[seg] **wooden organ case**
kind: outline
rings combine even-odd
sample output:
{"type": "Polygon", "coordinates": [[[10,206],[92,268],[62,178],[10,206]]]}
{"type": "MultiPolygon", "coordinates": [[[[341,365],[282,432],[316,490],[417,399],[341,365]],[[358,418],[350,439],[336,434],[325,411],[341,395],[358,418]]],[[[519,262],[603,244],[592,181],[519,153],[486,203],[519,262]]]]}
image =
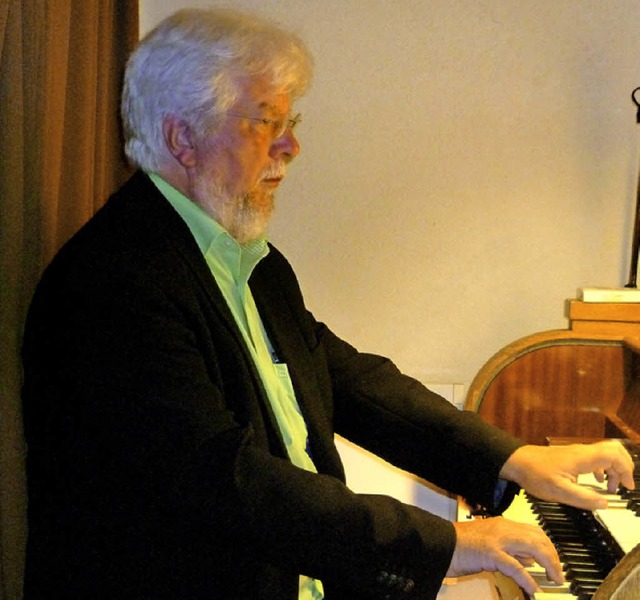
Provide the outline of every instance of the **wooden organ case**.
{"type": "MultiPolygon", "coordinates": [[[[566,303],[570,326],[568,330],[555,330],[534,334],[513,342],[494,355],[480,370],[469,388],[464,409],[476,411],[486,420],[528,442],[537,444],[593,441],[604,438],[620,438],[629,441],[633,447],[640,447],[640,303],[589,303],[573,300],[566,303]]],[[[640,598],[640,544],[624,556],[608,574],[593,594],[553,594],[553,598],[592,598],[598,600],[640,598]]],[[[499,597],[526,598],[526,594],[514,595],[513,581],[497,578],[496,588],[502,590],[499,597]]]]}
{"type": "Polygon", "coordinates": [[[485,364],[471,383],[465,402],[465,409],[476,411],[486,420],[530,443],[544,444],[551,438],[571,437],[584,439],[610,437],[627,438],[636,443],[640,443],[640,304],[622,303],[587,303],[575,300],[568,305],[570,324],[569,330],[554,330],[530,335],[504,347],[485,364]]]}

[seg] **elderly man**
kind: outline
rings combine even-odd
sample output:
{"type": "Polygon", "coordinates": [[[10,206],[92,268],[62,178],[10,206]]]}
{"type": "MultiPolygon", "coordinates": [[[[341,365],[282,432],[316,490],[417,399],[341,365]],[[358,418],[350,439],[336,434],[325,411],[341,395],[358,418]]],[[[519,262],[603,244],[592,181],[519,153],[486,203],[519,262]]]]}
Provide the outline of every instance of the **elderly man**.
{"type": "Polygon", "coordinates": [[[388,497],[355,494],[348,489],[333,439],[335,431],[390,461],[499,514],[520,485],[544,497],[591,508],[601,501],[574,485],[577,473],[591,471],[633,487],[631,459],[618,443],[550,448],[528,446],[451,405],[399,371],[386,358],[360,353],[307,311],[294,273],[284,257],[264,238],[274,193],[300,148],[293,130],[299,119],[292,107],[311,79],[311,59],[300,39],[270,24],[235,12],[183,10],[162,23],[141,42],[127,66],[122,109],[128,155],[141,169],[60,252],[44,274],[32,303],[24,340],[24,412],[28,443],[29,521],[25,598],[109,599],[275,599],[435,598],[443,577],[489,569],[504,571],[531,592],[536,586],[521,566],[536,559],[556,582],[563,578],[555,549],[539,529],[494,518],[457,525],[388,497]]]}

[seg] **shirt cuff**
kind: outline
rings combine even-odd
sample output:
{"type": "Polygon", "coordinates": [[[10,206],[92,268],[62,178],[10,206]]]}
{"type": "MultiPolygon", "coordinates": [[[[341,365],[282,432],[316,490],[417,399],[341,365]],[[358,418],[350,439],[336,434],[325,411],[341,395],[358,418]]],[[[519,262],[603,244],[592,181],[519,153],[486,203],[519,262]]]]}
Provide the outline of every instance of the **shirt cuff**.
{"type": "Polygon", "coordinates": [[[506,490],[508,482],[502,479],[499,479],[496,486],[494,491],[493,504],[492,509],[494,510],[498,508],[502,503],[503,498],[506,490]]]}

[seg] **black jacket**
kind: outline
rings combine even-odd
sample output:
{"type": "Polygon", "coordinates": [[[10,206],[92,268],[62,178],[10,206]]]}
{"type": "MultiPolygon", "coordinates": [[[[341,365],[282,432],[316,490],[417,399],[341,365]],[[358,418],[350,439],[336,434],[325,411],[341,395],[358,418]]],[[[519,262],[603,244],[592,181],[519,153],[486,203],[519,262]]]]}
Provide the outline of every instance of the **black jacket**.
{"type": "Polygon", "coordinates": [[[344,485],[344,472],[334,444],[334,432],[443,487],[485,504],[490,503],[500,467],[520,442],[482,423],[476,415],[461,412],[414,380],[403,375],[385,358],[357,352],[307,312],[293,269],[275,248],[258,266],[249,282],[264,324],[281,360],[287,364],[309,432],[311,452],[319,475],[296,468],[289,461],[261,381],[234,320],[188,228],[145,175],[138,173],[65,245],[44,274],[31,306],[24,340],[24,409],[28,451],[29,522],[25,598],[84,599],[295,599],[299,572],[321,579],[330,598],[434,598],[447,569],[455,543],[454,527],[446,521],[387,497],[354,494],[344,485]]]}

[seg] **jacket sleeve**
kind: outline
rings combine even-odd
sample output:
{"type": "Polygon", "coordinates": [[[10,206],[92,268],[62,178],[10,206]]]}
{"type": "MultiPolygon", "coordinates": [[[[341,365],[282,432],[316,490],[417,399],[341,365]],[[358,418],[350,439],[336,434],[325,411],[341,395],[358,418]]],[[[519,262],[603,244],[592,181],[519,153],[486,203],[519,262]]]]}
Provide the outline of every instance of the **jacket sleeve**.
{"type": "MultiPolygon", "coordinates": [[[[330,413],[332,430],[397,466],[452,492],[462,495],[473,504],[480,504],[493,514],[505,509],[517,489],[515,485],[509,485],[501,502],[495,503],[495,494],[500,469],[508,458],[523,442],[486,423],[475,413],[460,411],[416,380],[401,373],[389,359],[359,351],[335,335],[325,324],[318,322],[306,308],[293,270],[283,256],[275,250],[270,257],[270,278],[279,282],[288,308],[293,316],[288,322],[296,324],[305,340],[308,353],[314,355],[319,387],[331,387],[331,401],[325,412],[330,413]]],[[[290,360],[296,361],[298,352],[290,360]]]]}
{"type": "MultiPolygon", "coordinates": [[[[322,324],[318,324],[318,333],[327,349],[334,388],[336,431],[348,439],[401,468],[417,475],[442,488],[465,497],[471,504],[480,504],[492,513],[503,510],[509,502],[496,502],[495,494],[501,468],[508,458],[523,442],[482,420],[476,413],[461,411],[414,379],[401,373],[389,359],[359,352],[338,338],[322,324]]],[[[512,498],[516,490],[515,486],[509,486],[503,499],[512,498]]]]}

